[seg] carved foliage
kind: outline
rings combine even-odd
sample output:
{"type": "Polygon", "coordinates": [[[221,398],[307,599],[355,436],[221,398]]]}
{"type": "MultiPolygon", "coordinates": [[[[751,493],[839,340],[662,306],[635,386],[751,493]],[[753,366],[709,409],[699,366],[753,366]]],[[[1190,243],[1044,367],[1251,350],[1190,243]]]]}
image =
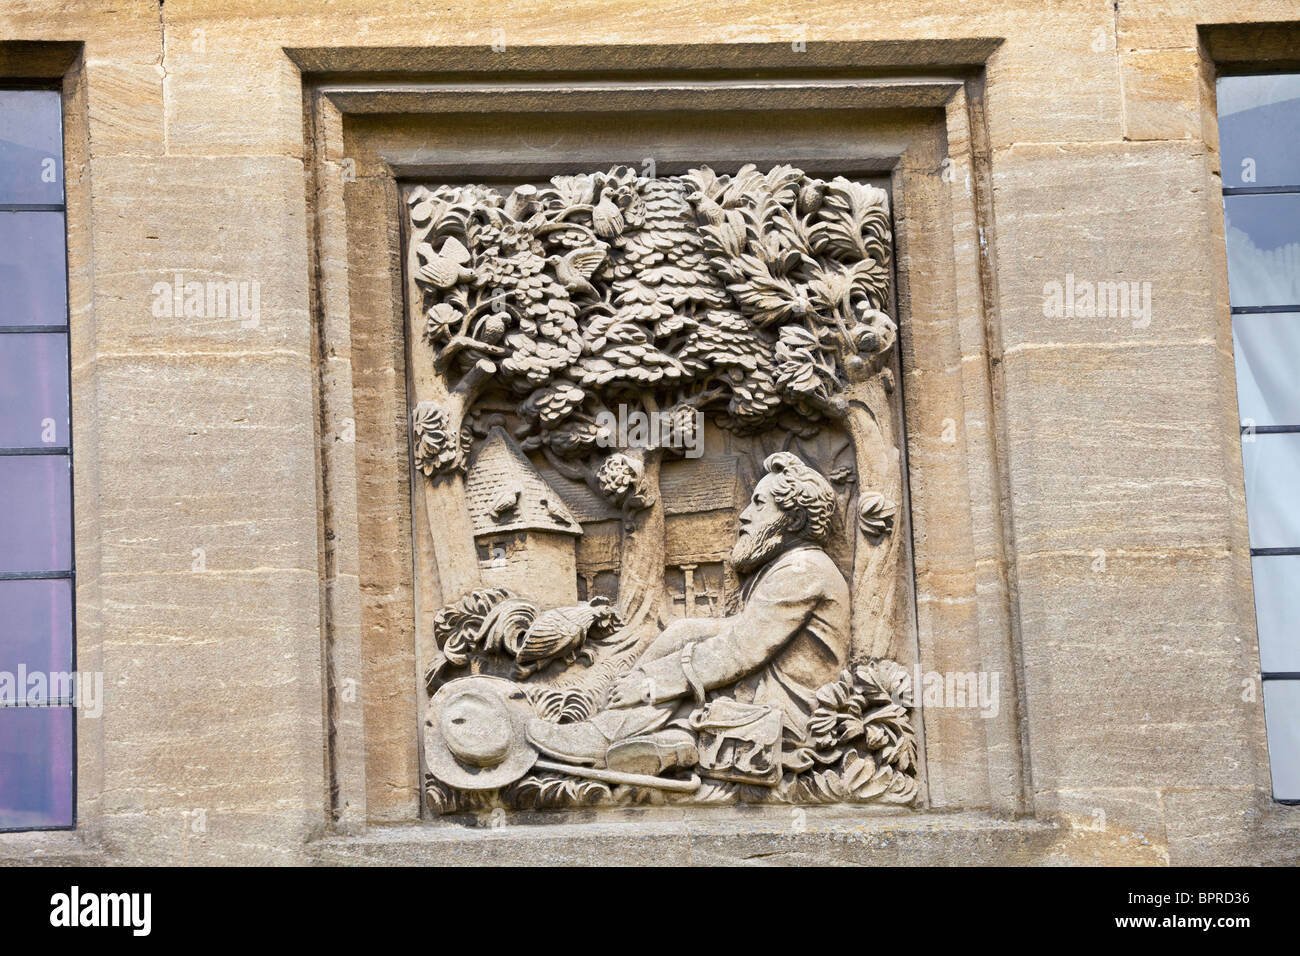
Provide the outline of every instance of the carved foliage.
{"type": "Polygon", "coordinates": [[[874,660],[843,673],[839,680],[826,684],[817,693],[818,704],[808,723],[806,744],[787,756],[786,765],[795,775],[783,781],[782,794],[799,802],[829,802],[878,798],[884,802],[910,803],[916,795],[917,741],[909,716],[913,705],[911,679],[907,669],[890,660],[874,660]]]}
{"type": "Polygon", "coordinates": [[[430,402],[419,402],[412,413],[413,455],[416,468],[428,477],[439,474],[464,471],[470,440],[469,433],[452,422],[446,410],[430,402]]]}
{"type": "MultiPolygon", "coordinates": [[[[843,417],[845,384],[877,368],[895,341],[895,327],[887,315],[890,252],[888,207],[884,191],[838,177],[825,182],[786,165],[762,173],[750,165],[730,177],[704,167],[674,178],[648,179],[625,167],[589,174],[557,177],[545,188],[522,185],[507,195],[483,186],[417,187],[407,196],[412,226],[414,280],[423,293],[424,336],[451,388],[472,368],[490,368],[492,379],[520,396],[524,450],[543,447],[563,459],[604,458],[596,417],[611,405],[629,402],[678,411],[683,422],[705,409],[724,427],[749,431],[782,423],[801,433],[823,416],[843,417]]],[[[460,422],[437,420],[429,410],[417,426],[418,465],[428,475],[464,467],[456,439],[460,422]]],[[[627,483],[602,482],[626,502],[627,483]]]]}

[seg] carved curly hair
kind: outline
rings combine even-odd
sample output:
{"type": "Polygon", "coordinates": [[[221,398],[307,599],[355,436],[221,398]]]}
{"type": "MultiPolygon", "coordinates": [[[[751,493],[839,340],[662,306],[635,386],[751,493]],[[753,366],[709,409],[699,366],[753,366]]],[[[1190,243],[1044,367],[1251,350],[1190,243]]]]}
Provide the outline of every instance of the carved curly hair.
{"type": "Polygon", "coordinates": [[[836,509],[835,493],[827,479],[792,453],[779,452],[766,457],[764,467],[768,474],[776,477],[773,489],[773,499],[782,511],[793,514],[800,513],[802,521],[795,519],[794,528],[814,543],[825,545],[829,540],[836,509]]]}

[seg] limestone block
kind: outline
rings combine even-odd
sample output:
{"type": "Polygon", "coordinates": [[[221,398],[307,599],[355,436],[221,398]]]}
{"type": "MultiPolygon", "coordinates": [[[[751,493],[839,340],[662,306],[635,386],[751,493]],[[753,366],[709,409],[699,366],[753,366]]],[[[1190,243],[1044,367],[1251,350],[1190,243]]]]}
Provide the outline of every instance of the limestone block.
{"type": "Polygon", "coordinates": [[[1130,52],[1122,55],[1124,99],[1124,137],[1128,140],[1199,140],[1203,133],[1201,106],[1200,59],[1196,48],[1130,52]]]}
{"type": "Polygon", "coordinates": [[[1211,381],[1218,370],[1217,353],[1211,345],[1133,346],[1118,348],[1087,347],[1023,349],[1006,359],[1008,432],[1018,551],[1023,554],[1044,550],[1090,553],[1093,549],[1224,547],[1232,531],[1225,509],[1232,463],[1224,460],[1214,393],[1192,385],[1211,381]]]}
{"type": "Polygon", "coordinates": [[[1154,550],[1107,553],[1104,568],[1086,553],[1018,557],[1026,684],[1026,705],[1035,790],[1130,786],[1135,787],[1253,786],[1259,777],[1249,742],[1257,736],[1258,701],[1242,700],[1257,665],[1242,634],[1230,561],[1223,555],[1154,550]]]}
{"type": "Polygon", "coordinates": [[[311,342],[307,316],[307,259],[302,168],[299,161],[273,158],[121,158],[93,159],[91,176],[95,250],[97,347],[104,352],[239,353],[284,351],[306,356],[311,342]]]}
{"type": "Polygon", "coordinates": [[[1213,250],[1207,231],[1214,207],[1210,200],[1202,146],[1195,144],[1155,144],[1016,147],[996,153],[993,164],[994,201],[997,219],[996,253],[1000,268],[998,287],[1002,341],[1008,351],[1024,343],[1085,343],[1101,348],[1129,342],[1150,346],[1173,341],[1203,341],[1216,327],[1213,290],[1205,265],[1213,250]]]}

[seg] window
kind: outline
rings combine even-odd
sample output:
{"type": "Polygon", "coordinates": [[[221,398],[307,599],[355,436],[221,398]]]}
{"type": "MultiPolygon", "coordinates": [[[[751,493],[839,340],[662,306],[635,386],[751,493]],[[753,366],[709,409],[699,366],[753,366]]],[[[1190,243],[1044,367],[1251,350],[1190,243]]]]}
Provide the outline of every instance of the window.
{"type": "Polygon", "coordinates": [[[1226,236],[1237,387],[1263,689],[1274,797],[1280,801],[1300,804],[1300,302],[1300,74],[1224,76],[1217,82],[1226,236]]]}
{"type": "Polygon", "coordinates": [[[74,824],[74,718],[71,675],[74,670],[70,394],[61,93],[46,89],[0,89],[0,830],[69,827],[74,824]]]}

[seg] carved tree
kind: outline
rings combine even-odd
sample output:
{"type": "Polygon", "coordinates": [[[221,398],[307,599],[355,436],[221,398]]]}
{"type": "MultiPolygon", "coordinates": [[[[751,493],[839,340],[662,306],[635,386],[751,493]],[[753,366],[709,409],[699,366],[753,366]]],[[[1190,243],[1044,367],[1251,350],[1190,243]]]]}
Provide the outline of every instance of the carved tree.
{"type": "MultiPolygon", "coordinates": [[[[424,315],[423,342],[433,349],[432,371],[442,385],[442,401],[418,403],[413,420],[416,465],[430,478],[462,472],[470,439],[465,414],[491,384],[517,395],[522,445],[543,452],[562,474],[585,481],[623,511],[625,534],[617,608],[630,628],[657,621],[664,593],[664,514],[657,484],[662,459],[680,451],[702,412],[723,427],[747,433],[773,427],[806,435],[827,418],[843,422],[854,439],[861,488],[878,492],[887,511],[901,492],[886,360],[896,340],[896,327],[887,315],[891,248],[887,197],[882,190],[840,178],[824,181],[784,165],[763,173],[749,165],[730,177],[703,167],[676,178],[648,179],[628,168],[556,178],[544,189],[520,185],[507,196],[480,186],[417,187],[408,195],[412,232],[410,268],[424,315]],[[671,428],[617,448],[600,414],[621,407],[667,415],[671,428]]],[[[887,649],[892,580],[876,571],[889,565],[897,536],[875,537],[865,519],[854,566],[855,622],[877,621],[882,633],[869,642],[874,655],[887,649]]]]}

